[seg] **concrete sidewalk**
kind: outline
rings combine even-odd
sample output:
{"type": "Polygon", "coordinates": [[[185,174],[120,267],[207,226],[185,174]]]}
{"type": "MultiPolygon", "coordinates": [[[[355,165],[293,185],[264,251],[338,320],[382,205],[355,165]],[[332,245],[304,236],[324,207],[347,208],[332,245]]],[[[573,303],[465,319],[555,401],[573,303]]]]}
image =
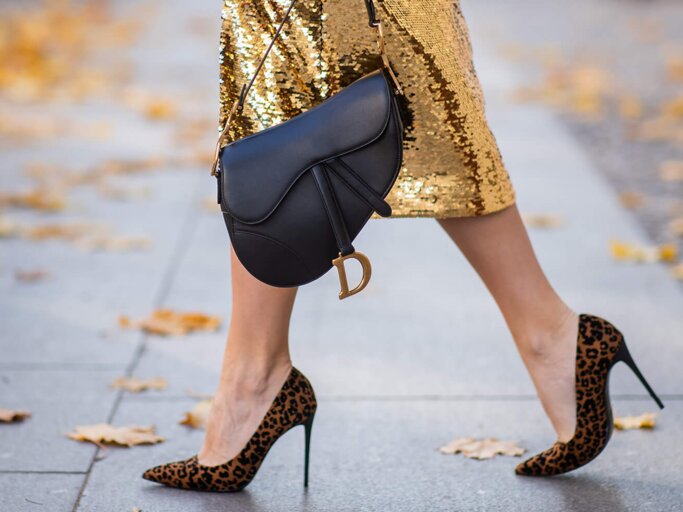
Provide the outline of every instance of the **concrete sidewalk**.
{"type": "MultiPolygon", "coordinates": [[[[436,448],[458,436],[513,438],[533,454],[553,443],[553,434],[494,303],[467,263],[433,220],[372,221],[355,245],[371,257],[376,272],[368,291],[341,304],[336,298],[338,282],[332,273],[300,291],[292,329],[293,360],[314,384],[320,403],[312,440],[311,486],[303,491],[303,430],[295,429],[276,444],[257,477],[245,492],[232,495],[201,494],[167,489],[139,478],[147,467],[197,453],[203,433],[178,425],[179,418],[196,403],[185,391],[210,395],[216,385],[227,325],[218,333],[176,338],[149,337],[115,329],[118,314],[142,316],[159,306],[226,316],[230,307],[227,235],[220,215],[202,208],[201,201],[215,191],[205,169],[162,171],[131,178],[155,191],[149,201],[105,204],[84,192],[80,198],[91,216],[114,225],[121,232],[149,234],[155,243],[149,252],[124,254],[87,253],[56,241],[39,246],[19,240],[1,240],[3,269],[32,267],[52,270],[54,279],[32,286],[20,286],[6,270],[0,274],[0,406],[31,409],[34,417],[22,424],[0,426],[0,509],[10,511],[175,511],[477,511],[681,511],[683,480],[683,371],[683,293],[663,267],[623,265],[612,262],[607,247],[611,237],[646,243],[645,236],[568,132],[547,110],[507,102],[520,77],[486,44],[483,11],[472,0],[464,4],[471,24],[477,66],[487,97],[489,117],[517,189],[522,212],[561,214],[567,221],[563,228],[531,232],[539,257],[554,284],[574,307],[609,318],[623,330],[640,367],[667,404],[655,431],[617,432],[603,456],[577,473],[553,479],[523,479],[512,473],[518,459],[502,458],[481,462],[440,454],[436,448]],[[167,441],[152,447],[101,450],[63,437],[77,425],[106,421],[117,425],[154,424],[167,441]],[[111,391],[107,384],[121,374],[169,379],[168,390],[138,395],[111,391]]],[[[203,85],[215,83],[215,38],[173,39],[187,17],[202,15],[217,24],[217,6],[169,0],[138,57],[146,81],[181,75],[203,85]],[[167,60],[158,61],[153,50],[163,46],[167,60]]],[[[616,368],[611,386],[617,415],[636,414],[657,409],[637,381],[623,368],[616,368]]],[[[113,144],[132,157],[161,144],[146,126],[127,125],[135,140],[123,134],[113,144]]],[[[13,168],[29,157],[27,148],[2,154],[6,167],[13,168]]],[[[46,148],[56,161],[72,155],[76,145],[46,148]]],[[[80,158],[98,159],[112,149],[94,148],[80,158]]],[[[1,176],[3,188],[22,178],[1,176]]],[[[212,113],[216,106],[208,100],[203,108],[212,113]]]]}

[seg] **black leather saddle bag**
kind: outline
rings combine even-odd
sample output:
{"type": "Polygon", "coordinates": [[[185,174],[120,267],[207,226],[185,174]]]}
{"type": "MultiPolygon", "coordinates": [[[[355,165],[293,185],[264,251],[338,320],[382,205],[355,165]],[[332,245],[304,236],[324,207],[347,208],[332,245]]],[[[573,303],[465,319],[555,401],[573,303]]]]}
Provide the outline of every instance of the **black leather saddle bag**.
{"type": "MultiPolygon", "coordinates": [[[[391,208],[384,200],[397,178],[402,162],[403,131],[396,95],[400,87],[388,67],[365,76],[314,108],[281,124],[223,146],[219,140],[218,162],[214,170],[218,180],[219,200],[234,250],[240,261],[253,276],[270,285],[281,287],[299,286],[316,280],[336,265],[340,278],[342,299],[360,292],[370,279],[371,266],[367,257],[355,250],[352,243],[374,212],[386,217],[391,215],[391,208]],[[350,291],[343,262],[354,258],[363,266],[363,277],[359,285],[350,291]]],[[[383,53],[381,26],[368,2],[371,25],[379,27],[380,49],[383,53]]],[[[248,87],[242,90],[242,103],[248,87]]],[[[240,109],[239,104],[230,116],[240,109]]]]}

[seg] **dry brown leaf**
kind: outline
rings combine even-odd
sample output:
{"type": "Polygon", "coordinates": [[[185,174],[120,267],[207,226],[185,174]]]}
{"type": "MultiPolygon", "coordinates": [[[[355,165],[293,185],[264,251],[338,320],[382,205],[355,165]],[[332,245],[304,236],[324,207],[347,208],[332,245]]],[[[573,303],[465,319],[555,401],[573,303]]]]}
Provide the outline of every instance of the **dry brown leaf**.
{"type": "Polygon", "coordinates": [[[625,208],[632,209],[636,209],[642,207],[645,201],[645,197],[641,193],[635,192],[623,192],[619,194],[619,199],[621,203],[625,208]]]}
{"type": "Polygon", "coordinates": [[[110,386],[115,389],[120,389],[131,392],[136,393],[152,389],[153,390],[162,390],[167,388],[167,381],[163,378],[141,379],[134,377],[119,377],[112,382],[110,386]]]}
{"type": "Polygon", "coordinates": [[[50,276],[49,272],[42,270],[33,270],[27,271],[17,270],[15,273],[15,278],[17,281],[31,283],[37,282],[45,279],[50,276]]]}
{"type": "Polygon", "coordinates": [[[212,404],[211,398],[197,403],[192,410],[186,412],[184,417],[180,422],[180,424],[189,426],[198,429],[204,429],[207,423],[212,404]]]}
{"type": "Polygon", "coordinates": [[[465,457],[479,460],[490,459],[498,455],[513,456],[517,457],[522,455],[526,450],[518,446],[515,441],[500,441],[494,438],[490,438],[479,440],[472,438],[460,438],[452,441],[439,449],[441,453],[448,454],[455,454],[462,453],[465,457]]]}
{"type": "Polygon", "coordinates": [[[526,225],[530,227],[547,229],[554,228],[558,228],[564,225],[565,221],[563,217],[558,215],[544,214],[525,214],[522,216],[526,225]]]}
{"type": "Polygon", "coordinates": [[[135,426],[115,427],[109,424],[102,423],[93,425],[81,426],[77,426],[74,432],[67,434],[68,437],[76,441],[89,442],[99,445],[103,445],[107,444],[128,447],[139,445],[162,443],[165,439],[155,434],[155,428],[152,426],[135,426]]]}
{"type": "Polygon", "coordinates": [[[614,418],[614,425],[617,430],[644,429],[654,429],[656,425],[656,418],[657,414],[653,413],[645,413],[638,416],[618,417],[614,418]]]}
{"type": "Polygon", "coordinates": [[[642,263],[651,263],[661,261],[670,263],[675,262],[678,258],[678,250],[676,244],[665,244],[658,246],[644,246],[612,240],[610,244],[610,249],[612,257],[617,261],[626,261],[642,263]]]}
{"type": "Polygon", "coordinates": [[[12,423],[21,422],[30,417],[31,413],[26,411],[16,410],[12,410],[4,409],[0,408],[0,423],[12,423]]]}
{"type": "Polygon", "coordinates": [[[38,189],[22,193],[0,194],[0,206],[5,206],[21,208],[28,208],[43,211],[51,212],[60,211],[64,209],[66,205],[66,200],[63,194],[54,190],[45,190],[38,189]]]}
{"type": "Polygon", "coordinates": [[[138,322],[133,322],[126,316],[119,317],[119,326],[126,328],[137,327],[151,334],[164,335],[185,335],[195,331],[215,331],[220,327],[221,321],[220,317],[207,315],[196,312],[181,313],[166,309],[162,309],[154,312],[149,317],[138,322]]]}
{"type": "Polygon", "coordinates": [[[683,160],[671,160],[663,163],[660,167],[660,178],[664,181],[668,182],[683,181],[683,160]]]}

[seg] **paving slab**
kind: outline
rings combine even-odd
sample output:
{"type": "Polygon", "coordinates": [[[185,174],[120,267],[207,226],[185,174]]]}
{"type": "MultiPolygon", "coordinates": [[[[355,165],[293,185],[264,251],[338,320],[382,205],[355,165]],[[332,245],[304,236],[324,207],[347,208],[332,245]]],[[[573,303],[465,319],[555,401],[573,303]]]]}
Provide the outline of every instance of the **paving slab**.
{"type": "Polygon", "coordinates": [[[11,512],[68,512],[72,511],[85,475],[73,474],[40,474],[32,473],[26,474],[18,473],[14,474],[0,473],[0,510],[11,512]]]}
{"type": "Polygon", "coordinates": [[[0,471],[87,472],[95,451],[94,445],[77,442],[66,438],[65,434],[74,430],[75,426],[107,422],[118,392],[108,386],[120,373],[111,371],[75,371],[71,369],[57,370],[25,371],[0,370],[0,408],[28,410],[33,416],[21,423],[0,425],[0,471]]]}
{"type": "MultiPolygon", "coordinates": [[[[677,441],[677,429],[683,415],[682,403],[672,403],[655,431],[617,432],[605,454],[589,466],[574,474],[554,479],[525,479],[512,474],[517,458],[499,458],[489,461],[477,461],[439,454],[438,447],[456,437],[470,436],[514,439],[534,453],[552,444],[551,430],[538,403],[530,401],[419,401],[347,401],[321,400],[314,427],[312,442],[311,483],[307,492],[302,488],[303,428],[294,429],[277,442],[255,480],[245,492],[229,495],[197,493],[170,489],[140,479],[140,475],[148,466],[194,455],[201,443],[202,432],[177,425],[176,421],[193,403],[186,400],[173,402],[133,398],[124,400],[117,414],[116,421],[154,423],[167,442],[151,447],[113,450],[95,464],[79,510],[91,512],[132,509],[173,511],[264,510],[274,511],[429,510],[543,511],[550,510],[651,511],[674,510],[682,496],[679,481],[683,448],[677,441]]],[[[617,402],[616,409],[622,415],[652,410],[652,402],[617,402]]]]}

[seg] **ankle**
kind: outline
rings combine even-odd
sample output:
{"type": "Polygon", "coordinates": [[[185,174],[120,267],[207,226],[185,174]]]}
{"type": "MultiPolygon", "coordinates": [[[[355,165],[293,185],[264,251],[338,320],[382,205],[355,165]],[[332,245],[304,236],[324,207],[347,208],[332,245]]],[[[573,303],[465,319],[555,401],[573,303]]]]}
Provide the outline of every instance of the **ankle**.
{"type": "Polygon", "coordinates": [[[280,386],[291,370],[292,364],[288,355],[279,358],[263,360],[251,360],[243,358],[233,360],[226,358],[223,367],[218,390],[216,394],[217,398],[221,396],[229,396],[233,399],[247,399],[268,394],[274,386],[280,386]]]}
{"type": "Polygon", "coordinates": [[[560,312],[541,321],[533,322],[526,326],[524,333],[514,337],[524,360],[544,362],[552,359],[558,354],[563,345],[569,342],[575,343],[578,332],[578,315],[565,305],[560,312]]]}

